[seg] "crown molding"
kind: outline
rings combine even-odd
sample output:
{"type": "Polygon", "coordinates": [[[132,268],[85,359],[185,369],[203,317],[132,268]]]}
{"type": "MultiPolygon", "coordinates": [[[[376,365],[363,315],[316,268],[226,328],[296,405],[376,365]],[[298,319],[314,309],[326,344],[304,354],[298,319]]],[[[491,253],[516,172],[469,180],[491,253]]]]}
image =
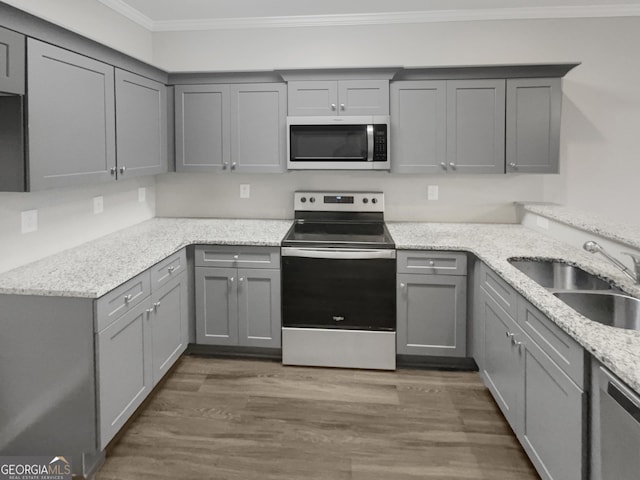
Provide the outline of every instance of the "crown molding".
{"type": "Polygon", "coordinates": [[[544,7],[449,10],[358,14],[287,16],[181,20],[171,21],[154,21],[129,5],[123,0],[99,0],[100,2],[142,26],[153,32],[237,29],[282,28],[332,26],[376,25],[476,21],[546,19],[634,17],[640,16],[640,5],[621,5],[564,6],[544,7]]]}

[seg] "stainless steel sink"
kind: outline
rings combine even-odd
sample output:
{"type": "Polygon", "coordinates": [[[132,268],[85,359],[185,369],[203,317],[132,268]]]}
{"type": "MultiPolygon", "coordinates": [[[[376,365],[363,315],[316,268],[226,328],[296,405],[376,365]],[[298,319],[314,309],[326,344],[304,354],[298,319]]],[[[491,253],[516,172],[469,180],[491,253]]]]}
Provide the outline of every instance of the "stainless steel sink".
{"type": "Polygon", "coordinates": [[[552,290],[611,290],[611,285],[606,281],[575,266],[559,261],[531,259],[514,259],[509,261],[513,266],[545,288],[552,290]]]}
{"type": "Polygon", "coordinates": [[[583,292],[570,291],[566,292],[553,292],[554,295],[579,313],[591,320],[610,326],[627,329],[640,330],[640,299],[617,293],[605,292],[583,292]]]}

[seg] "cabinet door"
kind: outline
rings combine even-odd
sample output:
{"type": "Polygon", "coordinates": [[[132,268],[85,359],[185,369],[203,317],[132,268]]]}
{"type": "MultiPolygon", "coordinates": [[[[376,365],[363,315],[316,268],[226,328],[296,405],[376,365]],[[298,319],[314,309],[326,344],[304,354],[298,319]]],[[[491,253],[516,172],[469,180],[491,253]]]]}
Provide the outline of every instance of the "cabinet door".
{"type": "Polygon", "coordinates": [[[397,301],[397,353],[404,354],[463,357],[466,355],[466,276],[451,276],[398,274],[399,285],[397,301]]]}
{"type": "Polygon", "coordinates": [[[514,431],[518,435],[520,423],[519,418],[522,392],[523,372],[521,349],[515,342],[519,342],[524,335],[515,322],[491,297],[485,294],[482,313],[485,323],[485,335],[483,375],[486,383],[502,412],[514,431]]]}
{"type": "Polygon", "coordinates": [[[173,280],[165,284],[152,294],[152,311],[150,315],[150,326],[152,341],[152,358],[153,380],[154,386],[166,374],[169,369],[186,349],[188,341],[188,323],[187,312],[188,304],[186,275],[183,274],[173,280]]]}
{"type": "Polygon", "coordinates": [[[333,116],[338,115],[338,83],[335,81],[290,81],[287,86],[288,106],[288,114],[291,116],[333,116]]]}
{"type": "Polygon", "coordinates": [[[229,85],[177,85],[175,89],[175,129],[176,171],[181,172],[213,172],[227,169],[230,164],[230,117],[229,85]]]}
{"type": "Polygon", "coordinates": [[[534,79],[507,79],[506,102],[506,172],[531,173],[558,173],[559,165],[559,144],[562,92],[561,93],[561,78],[538,78],[534,79]]]}
{"type": "Polygon", "coordinates": [[[386,80],[344,80],[338,82],[338,107],[339,115],[389,115],[389,82],[386,80]]]}
{"type": "Polygon", "coordinates": [[[147,320],[149,304],[148,300],[141,303],[100,332],[97,337],[99,400],[100,450],[104,449],[108,443],[150,392],[153,385],[151,365],[150,337],[147,332],[148,324],[147,320]]]}
{"type": "Polygon", "coordinates": [[[109,181],[115,179],[115,127],[114,72],[113,67],[45,43],[28,39],[28,67],[29,169],[29,188],[33,190],[84,184],[101,181],[109,181]]]}
{"type": "Polygon", "coordinates": [[[392,171],[398,173],[423,173],[430,174],[444,172],[443,165],[446,160],[446,81],[407,81],[391,83],[391,103],[392,171]]]}
{"type": "Polygon", "coordinates": [[[240,172],[265,173],[276,173],[285,171],[286,145],[286,87],[283,83],[234,85],[230,89],[231,107],[231,169],[240,172]]]}
{"type": "Polygon", "coordinates": [[[16,32],[0,27],[0,92],[13,94],[24,95],[25,91],[25,36],[16,32]]]}
{"type": "Polygon", "coordinates": [[[522,444],[529,457],[539,473],[544,480],[580,480],[584,478],[583,448],[586,438],[585,434],[586,414],[584,393],[533,341],[525,337],[523,344],[524,380],[522,429],[519,436],[522,444]]]}
{"type": "Polygon", "coordinates": [[[115,73],[116,91],[116,117],[118,178],[125,178],[137,176],[150,175],[167,172],[168,168],[167,159],[167,95],[165,85],[128,72],[117,69],[115,73]]]}
{"type": "Polygon", "coordinates": [[[281,343],[280,270],[254,269],[238,269],[239,344],[245,346],[279,348],[281,343]]]}
{"type": "Polygon", "coordinates": [[[447,168],[450,173],[505,173],[505,80],[460,80],[447,82],[447,168]]]}
{"type": "Polygon", "coordinates": [[[231,268],[196,268],[196,340],[198,344],[227,345],[238,345],[238,313],[237,290],[237,269],[231,268]]]}

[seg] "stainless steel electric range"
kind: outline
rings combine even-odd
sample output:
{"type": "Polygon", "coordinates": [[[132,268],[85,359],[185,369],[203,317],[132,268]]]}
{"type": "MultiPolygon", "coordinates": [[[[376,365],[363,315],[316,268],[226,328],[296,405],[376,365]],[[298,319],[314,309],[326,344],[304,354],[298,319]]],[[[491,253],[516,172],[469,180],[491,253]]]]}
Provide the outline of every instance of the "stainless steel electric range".
{"type": "Polygon", "coordinates": [[[341,192],[307,191],[294,194],[295,221],[282,243],[282,312],[283,316],[282,349],[283,364],[382,369],[395,369],[396,345],[396,295],[395,291],[396,263],[395,244],[384,222],[384,195],[380,192],[341,192]]]}

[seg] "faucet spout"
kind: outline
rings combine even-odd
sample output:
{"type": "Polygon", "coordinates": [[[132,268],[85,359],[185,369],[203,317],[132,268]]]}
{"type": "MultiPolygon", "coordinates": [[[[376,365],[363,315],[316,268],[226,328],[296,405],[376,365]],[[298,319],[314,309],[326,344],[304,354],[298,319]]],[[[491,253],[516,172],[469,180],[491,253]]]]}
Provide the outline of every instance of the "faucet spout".
{"type": "Polygon", "coordinates": [[[617,259],[609,254],[601,245],[594,241],[588,241],[584,243],[583,248],[590,253],[599,253],[603,256],[623,272],[623,273],[637,284],[640,284],[640,256],[631,253],[623,252],[625,254],[631,256],[634,263],[635,272],[633,272],[617,259]]]}

